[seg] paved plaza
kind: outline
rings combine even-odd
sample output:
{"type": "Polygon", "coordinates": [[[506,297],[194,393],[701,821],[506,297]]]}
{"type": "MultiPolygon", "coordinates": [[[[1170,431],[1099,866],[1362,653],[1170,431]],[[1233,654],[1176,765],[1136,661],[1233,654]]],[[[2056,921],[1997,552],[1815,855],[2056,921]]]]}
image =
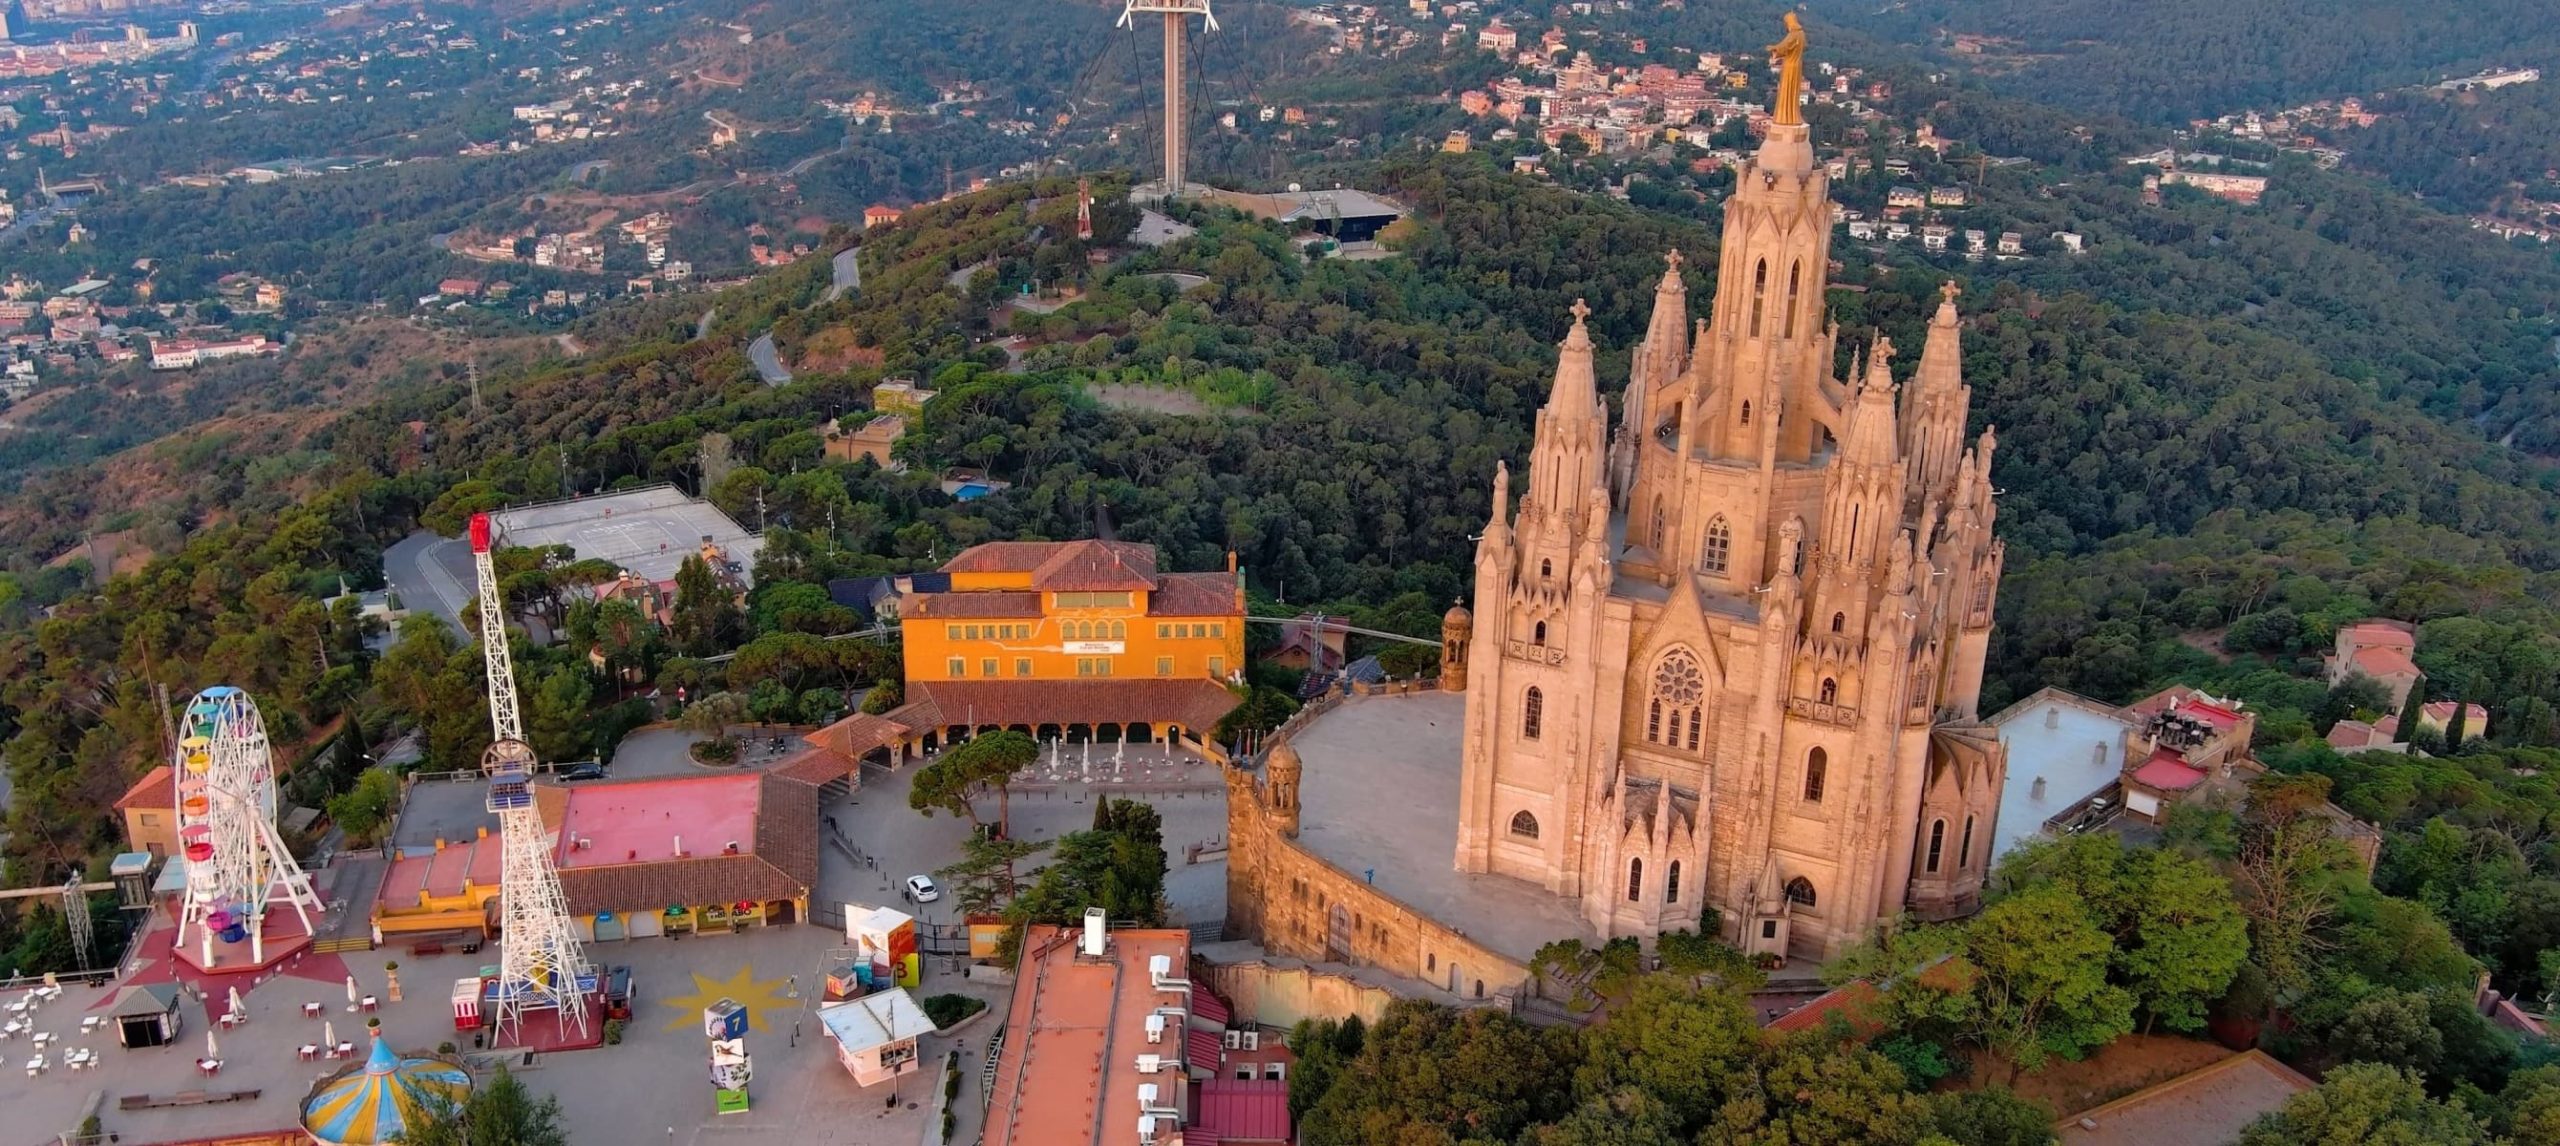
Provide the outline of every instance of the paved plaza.
{"type": "Polygon", "coordinates": [[[652,581],[672,581],[684,557],[695,553],[707,537],[737,564],[741,584],[751,584],[751,573],[763,543],[709,503],[691,498],[672,486],[658,486],[500,511],[490,515],[503,545],[526,547],[568,544],[579,559],[603,559],[652,581]]]}
{"type": "MultiPolygon", "coordinates": [[[[1016,839],[1049,840],[1069,832],[1091,828],[1096,798],[1115,796],[1143,799],[1161,813],[1168,867],[1167,894],[1174,926],[1220,924],[1225,914],[1225,866],[1223,852],[1203,863],[1188,862],[1187,849],[1225,839],[1225,796],[1216,765],[1187,756],[1177,772],[1158,772],[1159,782],[1041,782],[1040,776],[1051,767],[1047,755],[1010,799],[1011,830],[1016,839]],[[1160,778],[1179,774],[1181,787],[1160,778]]],[[[822,886],[849,888],[854,899],[898,906],[896,886],[910,875],[935,871],[962,859],[968,824],[945,813],[920,814],[907,805],[915,764],[895,772],[866,766],[860,790],[821,809],[872,864],[859,866],[835,848],[822,849],[822,886]]],[[[956,906],[947,894],[941,901],[912,909],[922,918],[937,923],[957,922],[956,906]]],[[[976,801],[980,817],[991,824],[997,816],[996,799],[991,795],[976,801]]],[[[1070,749],[1057,769],[1070,776],[1081,768],[1081,753],[1070,749]]],[[[1136,757],[1160,753],[1154,746],[1132,746],[1127,766],[1135,776],[1136,757]]],[[[1097,745],[1097,771],[1108,748],[1097,745]]]]}
{"type": "Polygon", "coordinates": [[[1302,761],[1300,845],[1343,871],[1370,878],[1378,888],[1496,951],[1525,962],[1546,942],[1571,937],[1595,943],[1597,934],[1575,911],[1572,902],[1530,883],[1499,876],[1459,873],[1455,869],[1464,695],[1427,692],[1411,696],[1353,699],[1308,723],[1290,738],[1302,761]]]}

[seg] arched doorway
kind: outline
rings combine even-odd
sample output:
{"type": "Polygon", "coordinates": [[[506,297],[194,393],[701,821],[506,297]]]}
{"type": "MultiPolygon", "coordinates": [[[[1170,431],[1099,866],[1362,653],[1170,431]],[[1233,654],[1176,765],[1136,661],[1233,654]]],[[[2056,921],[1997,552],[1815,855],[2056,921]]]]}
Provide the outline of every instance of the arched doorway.
{"type": "Polygon", "coordinates": [[[1325,958],[1329,961],[1350,962],[1352,945],[1352,924],[1350,912],[1344,905],[1338,903],[1332,906],[1329,915],[1329,924],[1325,958]]]}

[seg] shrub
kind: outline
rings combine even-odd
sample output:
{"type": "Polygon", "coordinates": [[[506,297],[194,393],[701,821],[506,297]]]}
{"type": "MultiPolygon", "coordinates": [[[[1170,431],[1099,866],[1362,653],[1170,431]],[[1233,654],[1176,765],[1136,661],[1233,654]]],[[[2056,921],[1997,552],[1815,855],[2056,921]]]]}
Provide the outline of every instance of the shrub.
{"type": "Polygon", "coordinates": [[[691,751],[695,759],[704,763],[723,764],[735,763],[739,754],[739,743],[735,738],[721,737],[693,744],[691,751]]]}
{"type": "Polygon", "coordinates": [[[604,1040],[607,1045],[619,1045],[623,1040],[627,1022],[621,1019],[611,1019],[606,1022],[604,1028],[604,1040]]]}
{"type": "Polygon", "coordinates": [[[986,1008],[986,1003],[976,998],[964,995],[946,993],[926,997],[921,1002],[921,1008],[938,1029],[947,1029],[956,1023],[986,1008]]]}

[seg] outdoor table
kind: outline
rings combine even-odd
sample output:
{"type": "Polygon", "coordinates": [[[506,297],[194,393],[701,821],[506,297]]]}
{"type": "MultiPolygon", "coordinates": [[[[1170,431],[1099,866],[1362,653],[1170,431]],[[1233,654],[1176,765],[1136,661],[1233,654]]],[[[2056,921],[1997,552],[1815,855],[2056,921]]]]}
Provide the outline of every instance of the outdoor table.
{"type": "Polygon", "coordinates": [[[367,994],[362,997],[360,1007],[362,1012],[375,1012],[378,1008],[378,1001],[376,996],[367,994]]]}
{"type": "Polygon", "coordinates": [[[42,1048],[49,1044],[54,1038],[51,1032],[38,1032],[33,1037],[33,1042],[36,1047],[42,1048]]]}
{"type": "Polygon", "coordinates": [[[305,1002],[302,1006],[302,1013],[308,1018],[315,1018],[320,1016],[323,1010],[323,1005],[318,1002],[305,1002]]]}
{"type": "Polygon", "coordinates": [[[354,1044],[350,1041],[342,1041],[337,1044],[334,1053],[336,1057],[344,1057],[351,1056],[354,1052],[354,1044]]]}
{"type": "Polygon", "coordinates": [[[207,1076],[217,1075],[223,1064],[221,1059],[197,1059],[197,1067],[200,1073],[207,1076]]]}
{"type": "Polygon", "coordinates": [[[82,1023],[82,1030],[83,1034],[93,1032],[104,1023],[104,1017],[95,1015],[84,1016],[82,1023]]]}
{"type": "Polygon", "coordinates": [[[303,1044],[297,1049],[298,1056],[301,1061],[311,1061],[317,1057],[320,1049],[317,1044],[303,1044]]]}

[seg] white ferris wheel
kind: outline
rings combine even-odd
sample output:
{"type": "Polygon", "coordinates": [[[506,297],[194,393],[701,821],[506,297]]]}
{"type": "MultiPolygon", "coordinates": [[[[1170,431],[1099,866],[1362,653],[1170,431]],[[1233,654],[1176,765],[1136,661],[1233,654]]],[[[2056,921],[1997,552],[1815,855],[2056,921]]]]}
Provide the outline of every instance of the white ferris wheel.
{"type": "Polygon", "coordinates": [[[177,822],[187,884],[174,943],[182,948],[194,931],[206,966],[215,963],[215,944],[249,943],[251,961],[264,962],[264,923],[268,907],[279,900],[293,907],[305,934],[313,934],[311,913],[321,909],[308,877],[301,871],[276,830],[277,790],[269,744],[257,708],[244,690],[217,685],[191,699],[181,719],[174,771],[177,822]]]}

